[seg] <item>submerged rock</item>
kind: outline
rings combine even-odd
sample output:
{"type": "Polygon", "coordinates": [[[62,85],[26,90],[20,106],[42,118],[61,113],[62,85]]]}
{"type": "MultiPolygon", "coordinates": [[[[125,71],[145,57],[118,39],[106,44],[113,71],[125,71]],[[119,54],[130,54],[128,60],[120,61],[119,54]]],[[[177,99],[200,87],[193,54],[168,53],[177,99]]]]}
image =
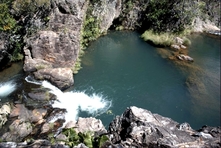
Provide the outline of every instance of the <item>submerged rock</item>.
{"type": "Polygon", "coordinates": [[[177,55],[177,58],[180,60],[184,61],[188,61],[193,62],[194,61],[193,58],[187,55],[186,55],[181,54],[177,55]]]}

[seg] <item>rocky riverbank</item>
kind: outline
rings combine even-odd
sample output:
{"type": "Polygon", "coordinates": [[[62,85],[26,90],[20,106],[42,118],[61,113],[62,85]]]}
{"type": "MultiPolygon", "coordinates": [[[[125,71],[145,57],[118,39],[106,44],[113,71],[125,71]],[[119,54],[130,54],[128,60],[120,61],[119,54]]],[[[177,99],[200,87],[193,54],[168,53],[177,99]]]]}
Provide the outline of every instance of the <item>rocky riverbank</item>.
{"type": "Polygon", "coordinates": [[[171,119],[158,114],[154,114],[147,110],[133,106],[126,109],[124,113],[120,116],[116,116],[114,120],[109,125],[107,131],[100,120],[91,117],[89,118],[79,118],[78,121],[70,121],[61,129],[62,125],[62,121],[48,122],[51,114],[49,109],[29,109],[20,103],[12,107],[8,104],[6,104],[1,107],[1,126],[7,122],[8,126],[5,126],[3,131],[1,128],[1,140],[0,147],[61,147],[65,148],[70,147],[82,148],[93,147],[135,147],[139,148],[144,147],[166,147],[171,148],[180,147],[189,147],[200,148],[209,147],[214,148],[221,147],[220,139],[221,133],[221,127],[216,127],[202,126],[202,128],[198,130],[193,130],[188,123],[179,123],[171,119]]]}
{"type": "MultiPolygon", "coordinates": [[[[129,0],[108,0],[94,1],[85,0],[71,1],[57,0],[53,1],[47,0],[41,3],[30,3],[31,12],[26,12],[22,2],[16,0],[13,4],[10,13],[11,17],[16,17],[19,30],[14,34],[7,29],[0,32],[2,37],[0,40],[0,56],[1,70],[9,65],[14,54],[18,59],[22,57],[19,51],[24,50],[24,71],[32,74],[38,79],[44,79],[49,81],[61,89],[65,89],[74,84],[73,73],[77,73],[80,68],[80,57],[83,53],[83,49],[90,41],[94,40],[101,35],[106,33],[109,28],[120,30],[123,29],[138,30],[142,33],[146,30],[151,29],[162,32],[178,32],[186,29],[190,29],[194,32],[201,32],[205,31],[216,35],[220,35],[220,18],[219,12],[220,4],[217,0],[209,1],[201,1],[195,2],[189,1],[184,3],[172,1],[168,2],[165,0],[161,2],[156,1],[142,0],[137,1],[129,0]],[[157,10],[162,10],[159,14],[157,10]],[[19,5],[23,5],[20,9],[19,5]]],[[[180,54],[179,59],[186,59],[188,58],[180,54]]]]}
{"type": "MultiPolygon", "coordinates": [[[[156,13],[164,7],[167,1],[161,3],[156,5],[154,1],[146,0],[103,0],[99,1],[93,0],[78,0],[74,1],[66,0],[59,0],[47,1],[47,7],[39,4],[40,7],[29,14],[21,14],[26,12],[24,7],[19,11],[16,6],[20,1],[16,0],[9,13],[16,18],[20,28],[18,32],[12,33],[17,30],[8,31],[7,26],[1,26],[0,39],[0,70],[9,66],[13,55],[18,56],[17,52],[21,53],[24,52],[24,71],[28,74],[34,75],[38,79],[49,81],[61,89],[65,89],[74,84],[73,74],[80,67],[79,60],[84,48],[89,42],[106,33],[109,28],[119,30],[124,29],[137,30],[142,32],[148,29],[152,29],[171,32],[181,29],[186,29],[193,28],[193,32],[208,32],[216,35],[220,35],[220,17],[219,12],[220,4],[218,0],[208,1],[202,1],[181,3],[173,1],[168,7],[172,10],[167,12],[156,13]],[[168,18],[158,23],[159,18],[168,18]],[[188,18],[190,16],[194,18],[188,18]]],[[[198,130],[194,130],[187,124],[181,124],[159,115],[153,114],[148,111],[134,107],[128,108],[122,116],[117,116],[115,120],[111,123],[108,130],[104,129],[102,122],[94,118],[84,119],[80,119],[70,127],[74,127],[75,131],[81,133],[92,131],[93,135],[75,133],[74,138],[70,135],[62,133],[59,129],[65,121],[61,120],[53,121],[52,117],[66,111],[52,108],[48,102],[54,96],[45,91],[40,89],[34,92],[25,95],[29,97],[28,102],[23,102],[21,98],[21,93],[17,96],[15,104],[6,104],[1,107],[0,125],[1,129],[1,140],[6,141],[1,143],[0,147],[38,147],[42,146],[55,147],[67,147],[76,142],[83,147],[89,143],[81,137],[91,137],[89,141],[96,146],[103,140],[104,147],[110,146],[115,147],[220,147],[220,127],[209,127],[205,126],[198,130]],[[87,123],[83,127],[82,123],[87,123]]],[[[177,49],[177,47],[184,49],[184,45],[179,43],[172,46],[180,54],[174,56],[178,60],[194,61],[191,57],[181,54],[184,50],[177,49]]]]}

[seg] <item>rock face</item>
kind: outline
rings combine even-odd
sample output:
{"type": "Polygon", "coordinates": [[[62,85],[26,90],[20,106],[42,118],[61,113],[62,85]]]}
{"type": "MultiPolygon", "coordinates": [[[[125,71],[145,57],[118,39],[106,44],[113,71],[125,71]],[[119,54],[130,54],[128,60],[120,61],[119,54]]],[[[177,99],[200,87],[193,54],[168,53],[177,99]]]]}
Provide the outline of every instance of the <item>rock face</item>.
{"type": "Polygon", "coordinates": [[[114,19],[118,18],[121,12],[122,1],[120,0],[100,0],[99,3],[95,3],[93,8],[92,13],[98,20],[100,20],[99,26],[100,32],[105,33],[110,27],[113,23],[114,19]]]}
{"type": "Polygon", "coordinates": [[[186,123],[180,124],[176,122],[169,118],[163,117],[157,114],[153,114],[149,111],[140,108],[134,107],[129,107],[121,116],[117,116],[111,123],[109,127],[109,132],[111,133],[110,140],[115,144],[120,145],[123,147],[169,147],[167,148],[178,147],[220,147],[220,139],[221,132],[220,128],[208,128],[206,127],[198,131],[193,130],[190,125],[186,123]]]}
{"type": "Polygon", "coordinates": [[[49,19],[47,30],[38,31],[37,33],[30,37],[25,40],[27,45],[24,49],[25,57],[24,67],[24,71],[34,73],[35,78],[40,79],[44,79],[48,80],[55,85],[61,89],[65,89],[73,85],[73,74],[71,77],[71,71],[73,72],[79,53],[80,47],[81,32],[85,17],[88,10],[92,13],[87,15],[93,15],[99,22],[99,28],[101,34],[107,31],[112,24],[113,20],[119,16],[120,12],[121,0],[116,0],[112,1],[112,0],[107,1],[105,0],[95,3],[89,7],[89,1],[85,0],[67,1],[61,0],[57,0],[52,2],[51,15],[49,16],[50,20],[49,19]]]}
{"type": "MultiPolygon", "coordinates": [[[[78,133],[92,132],[94,137],[99,137],[105,134],[109,139],[104,140],[103,147],[122,147],[129,148],[134,147],[138,148],[149,147],[159,148],[163,147],[172,148],[182,147],[205,148],[205,147],[212,148],[216,148],[221,147],[220,139],[221,133],[221,127],[214,127],[204,126],[198,130],[193,130],[188,123],[184,123],[180,124],[172,119],[156,114],[151,113],[150,111],[132,106],[126,109],[126,110],[121,116],[117,116],[110,124],[108,130],[105,129],[101,121],[92,117],[88,118],[79,118],[77,122],[72,121],[66,124],[65,129],[73,128],[78,133]]],[[[70,141],[70,137],[75,135],[69,135],[69,138],[65,135],[62,132],[54,135],[54,143],[50,143],[50,138],[42,135],[47,134],[51,134],[55,132],[54,126],[50,123],[44,121],[39,133],[40,133],[40,139],[34,140],[29,143],[22,142],[22,139],[34,132],[35,126],[40,124],[39,122],[45,117],[46,111],[44,110],[35,109],[31,111],[24,107],[23,105],[17,104],[13,110],[10,116],[14,117],[18,117],[9,125],[9,129],[0,138],[9,142],[0,143],[0,147],[10,147],[14,146],[21,147],[40,147],[47,146],[48,148],[57,147],[69,147],[65,145],[65,141],[74,142],[70,141]],[[37,122],[38,124],[32,124],[37,122]]],[[[73,147],[79,148],[83,147],[87,148],[86,143],[82,143],[77,146],[73,147]]]]}
{"type": "Polygon", "coordinates": [[[48,30],[40,31],[34,35],[26,39],[27,46],[24,50],[25,56],[24,71],[29,72],[35,72],[36,78],[44,79],[48,80],[60,88],[63,89],[73,85],[73,77],[70,73],[74,66],[79,52],[80,46],[80,34],[84,16],[86,9],[87,3],[85,0],[71,1],[57,0],[52,2],[52,11],[50,17],[49,15],[50,20],[48,24],[48,30]]]}
{"type": "Polygon", "coordinates": [[[7,67],[10,61],[10,56],[11,56],[9,52],[6,47],[7,41],[6,34],[0,32],[0,71],[4,69],[6,67],[7,67]]]}

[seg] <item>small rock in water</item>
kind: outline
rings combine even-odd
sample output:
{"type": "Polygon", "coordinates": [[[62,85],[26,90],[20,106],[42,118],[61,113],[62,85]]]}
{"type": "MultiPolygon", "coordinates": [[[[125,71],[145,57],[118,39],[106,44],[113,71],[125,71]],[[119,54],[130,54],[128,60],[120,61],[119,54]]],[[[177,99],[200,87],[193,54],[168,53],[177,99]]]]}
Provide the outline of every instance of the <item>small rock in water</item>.
{"type": "Polygon", "coordinates": [[[184,61],[188,61],[193,62],[194,61],[192,57],[185,55],[181,54],[177,56],[178,59],[184,61]]]}

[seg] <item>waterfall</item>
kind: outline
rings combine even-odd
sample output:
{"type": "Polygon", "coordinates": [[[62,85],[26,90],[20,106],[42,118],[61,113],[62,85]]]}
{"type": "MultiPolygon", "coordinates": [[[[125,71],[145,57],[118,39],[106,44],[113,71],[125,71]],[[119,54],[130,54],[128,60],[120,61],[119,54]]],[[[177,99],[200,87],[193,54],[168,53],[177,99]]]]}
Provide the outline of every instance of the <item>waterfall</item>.
{"type": "Polygon", "coordinates": [[[15,83],[12,81],[7,81],[9,82],[1,83],[0,86],[0,99],[6,97],[14,91],[16,90],[16,83],[15,83]]]}
{"type": "Polygon", "coordinates": [[[45,88],[46,88],[50,89],[50,93],[56,95],[57,99],[53,104],[52,103],[53,108],[59,108],[66,109],[67,111],[66,115],[65,113],[65,118],[66,122],[73,120],[71,121],[77,120],[79,112],[82,111],[84,111],[90,114],[91,115],[96,116],[101,114],[105,112],[109,109],[111,105],[111,101],[109,101],[101,94],[96,94],[88,95],[84,92],[76,92],[72,91],[68,92],[63,92],[59,89],[47,81],[37,82],[36,80],[34,81],[30,78],[26,80],[27,82],[32,83],[43,86],[45,88]]]}

